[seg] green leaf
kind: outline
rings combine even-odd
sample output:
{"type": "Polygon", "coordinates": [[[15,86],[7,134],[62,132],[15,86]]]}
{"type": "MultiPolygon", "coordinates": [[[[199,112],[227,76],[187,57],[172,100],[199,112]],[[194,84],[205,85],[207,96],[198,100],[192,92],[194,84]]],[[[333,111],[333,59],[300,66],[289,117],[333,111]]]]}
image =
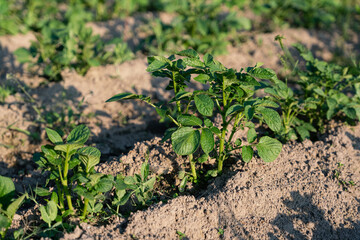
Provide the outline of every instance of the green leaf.
{"type": "Polygon", "coordinates": [[[245,163],[249,163],[251,160],[253,156],[253,152],[254,152],[251,146],[243,146],[242,149],[242,159],[245,163]]]}
{"type": "Polygon", "coordinates": [[[231,106],[227,109],[225,116],[226,114],[226,118],[227,117],[235,113],[242,111],[244,109],[243,106],[239,105],[240,104],[236,104],[231,106]]]}
{"type": "Polygon", "coordinates": [[[295,128],[297,133],[299,134],[302,141],[305,139],[309,139],[310,138],[310,134],[309,130],[302,126],[298,126],[295,128]]]}
{"type": "Polygon", "coordinates": [[[204,128],[201,133],[201,139],[200,141],[202,150],[207,154],[211,152],[214,148],[215,143],[214,141],[214,137],[212,131],[210,129],[204,128]]]}
{"type": "Polygon", "coordinates": [[[210,77],[209,75],[205,74],[199,74],[198,76],[194,78],[194,80],[199,82],[203,84],[205,84],[209,81],[210,77]]]}
{"type": "Polygon", "coordinates": [[[87,173],[91,172],[89,171],[100,162],[101,153],[97,148],[93,147],[85,147],[78,150],[79,158],[81,161],[85,166],[85,172],[87,173]]]}
{"type": "Polygon", "coordinates": [[[22,196],[18,198],[14,201],[8,206],[6,211],[9,217],[10,215],[11,219],[15,214],[18,209],[21,205],[23,201],[27,195],[28,194],[23,194],[22,196]]]}
{"type": "Polygon", "coordinates": [[[282,144],[276,139],[267,136],[263,136],[265,137],[262,137],[256,147],[257,147],[258,153],[261,158],[262,158],[264,162],[271,162],[275,160],[279,155],[282,149],[282,144]]]}
{"type": "Polygon", "coordinates": [[[199,113],[205,116],[212,116],[213,112],[214,104],[213,100],[207,95],[198,95],[194,97],[195,104],[197,109],[199,113]]]}
{"type": "Polygon", "coordinates": [[[326,101],[328,106],[328,110],[326,114],[327,114],[327,119],[330,120],[336,112],[337,102],[334,98],[327,98],[326,101]]]}
{"type": "Polygon", "coordinates": [[[178,122],[184,126],[202,126],[202,120],[195,116],[191,115],[179,115],[177,119],[178,122]]]}
{"type": "Polygon", "coordinates": [[[154,57],[150,57],[149,56],[148,61],[151,62],[146,70],[148,72],[152,72],[163,69],[170,65],[170,61],[164,57],[156,56],[154,57]]]}
{"type": "Polygon", "coordinates": [[[352,119],[356,119],[357,118],[356,111],[354,108],[350,107],[345,107],[343,110],[343,111],[346,115],[348,117],[352,119]]]}
{"type": "Polygon", "coordinates": [[[213,123],[211,122],[212,121],[207,118],[204,119],[204,124],[205,126],[210,128],[211,127],[213,126],[213,123]]]}
{"type": "Polygon", "coordinates": [[[248,68],[248,73],[252,76],[256,78],[272,80],[277,78],[276,74],[273,70],[266,68],[248,68]]]}
{"type": "Polygon", "coordinates": [[[124,183],[128,185],[132,185],[136,184],[136,182],[134,178],[135,177],[130,176],[126,176],[124,180],[124,183]]]}
{"type": "Polygon", "coordinates": [[[188,181],[189,176],[187,174],[182,180],[180,183],[179,187],[179,191],[182,192],[185,190],[186,186],[186,185],[188,181]]]}
{"type": "Polygon", "coordinates": [[[42,188],[40,187],[36,187],[34,191],[37,195],[42,197],[51,195],[51,191],[50,193],[49,189],[42,188]]]}
{"type": "Polygon", "coordinates": [[[319,95],[323,97],[326,97],[326,95],[322,89],[318,87],[316,88],[314,88],[313,91],[319,95]]]}
{"type": "Polygon", "coordinates": [[[63,142],[62,138],[61,137],[56,131],[49,128],[45,128],[47,135],[50,141],[55,144],[62,144],[63,142]]]}
{"type": "Polygon", "coordinates": [[[39,211],[40,209],[42,219],[50,226],[51,226],[51,222],[55,220],[57,216],[57,211],[58,211],[56,203],[52,201],[49,201],[46,206],[40,206],[39,211]]]}
{"type": "Polygon", "coordinates": [[[257,134],[255,129],[254,128],[250,128],[247,133],[247,139],[249,143],[251,143],[255,141],[257,137],[257,134]]]}
{"type": "Polygon", "coordinates": [[[0,205],[2,205],[4,209],[9,205],[15,193],[15,186],[11,179],[7,177],[1,176],[0,177],[0,205]]]}
{"type": "Polygon", "coordinates": [[[214,126],[213,126],[209,128],[211,129],[210,130],[215,134],[219,134],[222,132],[219,130],[220,129],[214,126]]]}
{"type": "Polygon", "coordinates": [[[90,135],[90,131],[88,127],[84,125],[80,125],[71,131],[67,138],[67,142],[70,143],[75,143],[84,144],[88,139],[90,135]]]}
{"type": "Polygon", "coordinates": [[[131,93],[122,93],[115,95],[109,99],[105,101],[108,102],[110,102],[122,100],[133,99],[138,99],[140,98],[139,95],[131,93]]]}
{"type": "Polygon", "coordinates": [[[276,132],[280,131],[281,127],[281,119],[279,115],[275,110],[268,108],[258,107],[257,109],[262,115],[266,123],[269,127],[269,128],[275,132],[276,132]]]}
{"type": "Polygon", "coordinates": [[[197,68],[204,68],[205,66],[205,65],[200,59],[194,58],[184,58],[183,60],[186,65],[189,66],[197,68]]]}
{"type": "Polygon", "coordinates": [[[253,118],[255,110],[252,106],[248,105],[245,107],[245,108],[244,112],[246,117],[249,121],[253,118]]]}
{"type": "Polygon", "coordinates": [[[144,186],[148,189],[145,190],[149,191],[147,190],[153,190],[156,180],[156,177],[152,177],[152,178],[145,182],[143,185],[144,186]]]}
{"type": "Polygon", "coordinates": [[[195,58],[199,59],[200,57],[199,55],[195,50],[191,49],[186,49],[188,50],[184,50],[176,53],[178,55],[191,58],[195,58]]]}
{"type": "Polygon", "coordinates": [[[180,128],[172,134],[171,138],[172,142],[172,145],[175,152],[180,155],[189,155],[195,152],[198,147],[199,147],[200,141],[200,132],[190,127],[183,127],[181,128],[180,128]]]}
{"type": "Polygon", "coordinates": [[[19,63],[24,63],[31,62],[32,56],[30,52],[30,51],[25,48],[18,48],[18,49],[14,51],[14,55],[16,56],[17,61],[21,62],[19,63]]]}
{"type": "Polygon", "coordinates": [[[8,217],[3,215],[3,214],[0,213],[0,237],[2,237],[2,232],[5,236],[5,231],[10,227],[12,222],[8,217]]]}
{"type": "Polygon", "coordinates": [[[171,136],[177,129],[175,126],[174,128],[170,128],[166,129],[165,134],[164,132],[164,137],[162,138],[161,142],[164,142],[171,138],[171,136]]]}
{"type": "Polygon", "coordinates": [[[120,199],[120,196],[118,200],[117,198],[117,201],[114,202],[114,205],[118,206],[125,205],[127,203],[130,198],[132,194],[131,192],[127,192],[127,194],[125,190],[124,189],[125,193],[120,199]]]}
{"type": "Polygon", "coordinates": [[[204,162],[208,161],[209,157],[209,155],[205,153],[205,154],[202,155],[196,160],[200,163],[204,163],[204,162]]]}
{"type": "Polygon", "coordinates": [[[104,193],[109,191],[113,188],[113,184],[114,182],[110,180],[105,178],[106,179],[101,179],[98,183],[95,188],[98,192],[100,192],[104,193]]]}
{"type": "Polygon", "coordinates": [[[80,148],[83,147],[83,144],[77,143],[73,143],[71,144],[60,144],[55,146],[54,148],[55,150],[65,152],[63,153],[70,152],[68,153],[75,151],[75,150],[80,148]]]}
{"type": "Polygon", "coordinates": [[[149,164],[146,162],[144,162],[141,167],[141,176],[143,181],[145,181],[148,177],[150,171],[149,168],[149,164]]]}

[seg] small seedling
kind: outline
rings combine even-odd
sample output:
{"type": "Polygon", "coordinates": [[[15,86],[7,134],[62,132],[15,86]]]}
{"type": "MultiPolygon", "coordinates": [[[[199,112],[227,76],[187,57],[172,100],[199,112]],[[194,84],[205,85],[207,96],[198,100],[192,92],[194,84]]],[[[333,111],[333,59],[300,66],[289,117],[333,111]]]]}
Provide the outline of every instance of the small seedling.
{"type": "Polygon", "coordinates": [[[117,208],[117,212],[119,206],[125,204],[129,200],[131,196],[134,196],[141,207],[151,204],[151,200],[153,195],[154,186],[156,182],[156,177],[149,178],[149,165],[147,161],[142,164],[141,169],[141,174],[136,174],[133,176],[127,176],[125,177],[121,175],[117,175],[115,182],[115,192],[116,196],[113,203],[117,208]]]}
{"type": "Polygon", "coordinates": [[[356,185],[354,181],[351,180],[347,181],[341,178],[341,170],[344,165],[345,164],[339,163],[337,165],[337,170],[336,168],[333,172],[333,178],[337,180],[340,187],[341,185],[343,189],[344,190],[346,191],[350,188],[348,187],[354,186],[356,185]]]}
{"type": "Polygon", "coordinates": [[[186,235],[180,231],[178,230],[177,229],[176,233],[178,236],[179,240],[185,239],[186,237],[186,235]]]}

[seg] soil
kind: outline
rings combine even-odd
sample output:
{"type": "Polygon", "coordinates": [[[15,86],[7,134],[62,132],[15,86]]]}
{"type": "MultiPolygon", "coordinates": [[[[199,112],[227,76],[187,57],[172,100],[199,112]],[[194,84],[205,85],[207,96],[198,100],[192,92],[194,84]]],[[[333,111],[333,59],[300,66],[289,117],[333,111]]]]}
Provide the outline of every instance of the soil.
{"type": "MultiPolygon", "coordinates": [[[[207,188],[193,187],[190,192],[173,199],[171,194],[160,194],[161,201],[145,210],[133,212],[128,219],[114,218],[106,225],[80,224],[73,233],[65,234],[63,239],[178,239],[182,232],[186,239],[360,239],[360,126],[335,126],[318,141],[291,142],[284,145],[281,155],[274,163],[266,164],[257,158],[244,166],[238,158],[227,164],[224,174],[218,178],[209,180],[207,188]],[[339,178],[334,177],[335,170],[341,172],[339,178]],[[352,181],[356,184],[352,187],[348,181],[352,181]]],[[[186,160],[174,154],[169,143],[160,143],[164,128],[154,110],[139,102],[133,101],[105,103],[108,98],[120,92],[131,92],[148,95],[159,100],[168,99],[171,95],[165,90],[166,80],[152,77],[146,71],[146,57],[139,53],[136,59],[122,64],[93,67],[83,78],[72,71],[62,72],[64,81],[44,84],[45,80],[27,71],[26,67],[16,62],[13,53],[18,47],[28,47],[35,36],[30,34],[0,37],[0,84],[11,84],[17,93],[8,97],[0,106],[0,175],[12,177],[19,192],[24,190],[24,184],[32,186],[43,183],[44,179],[32,161],[32,154],[40,150],[40,146],[45,143],[44,125],[38,122],[42,117],[35,110],[40,109],[42,113],[66,112],[69,106],[78,115],[73,119],[68,119],[59,125],[69,129],[72,124],[84,123],[91,129],[92,135],[88,143],[99,148],[102,153],[102,160],[97,170],[105,173],[131,175],[139,172],[142,163],[148,158],[152,174],[175,177],[180,169],[189,169],[186,160]],[[38,137],[30,136],[19,130],[43,133],[38,137]],[[6,79],[5,75],[12,73],[11,79],[6,79]]],[[[287,47],[296,42],[301,42],[311,49],[316,56],[330,61],[340,52],[347,56],[359,52],[359,35],[346,44],[339,40],[339,34],[300,29],[285,29],[269,33],[246,34],[247,41],[238,47],[228,47],[229,55],[216,57],[226,66],[239,69],[259,62],[281,74],[282,68],[279,58],[282,50],[274,40],[276,35],[286,36],[284,42],[287,47]]],[[[95,23],[90,25],[107,41],[124,29],[134,29],[139,22],[134,18],[121,22],[95,23]]],[[[37,209],[24,209],[16,216],[11,231],[25,226],[25,222],[39,217],[37,209]]],[[[125,40],[130,41],[131,36],[124,35],[125,40]]]]}

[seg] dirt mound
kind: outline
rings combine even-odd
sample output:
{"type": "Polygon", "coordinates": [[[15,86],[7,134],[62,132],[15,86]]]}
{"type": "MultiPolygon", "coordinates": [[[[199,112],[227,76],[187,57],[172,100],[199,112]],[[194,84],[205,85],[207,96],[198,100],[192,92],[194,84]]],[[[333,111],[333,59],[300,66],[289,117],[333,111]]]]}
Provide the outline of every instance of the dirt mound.
{"type": "MultiPolygon", "coordinates": [[[[77,230],[77,237],[81,239],[104,239],[108,238],[117,239],[177,239],[179,234],[183,233],[188,239],[359,239],[360,233],[360,189],[359,185],[351,186],[350,181],[358,183],[360,179],[360,127],[342,127],[335,130],[324,137],[322,141],[297,143],[295,142],[285,145],[279,158],[273,163],[266,164],[257,158],[248,165],[235,171],[230,171],[215,180],[206,191],[196,196],[181,196],[166,203],[159,203],[144,211],[139,211],[131,215],[126,225],[122,221],[101,227],[87,226],[77,230]]],[[[69,235],[65,235],[64,239],[74,239],[69,235]]],[[[142,143],[142,148],[146,147],[148,143],[142,143]]],[[[127,157],[132,158],[131,154],[127,157]]]]}

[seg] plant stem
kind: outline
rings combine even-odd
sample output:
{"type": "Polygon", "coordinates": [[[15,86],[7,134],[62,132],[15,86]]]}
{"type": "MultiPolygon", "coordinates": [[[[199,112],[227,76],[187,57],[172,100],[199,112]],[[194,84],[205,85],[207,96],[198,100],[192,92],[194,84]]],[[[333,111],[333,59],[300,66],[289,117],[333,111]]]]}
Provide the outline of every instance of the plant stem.
{"type": "Polygon", "coordinates": [[[193,159],[193,154],[191,154],[188,156],[189,158],[191,169],[191,170],[194,181],[195,183],[197,180],[197,175],[195,165],[195,161],[193,159]]]}
{"type": "MultiPolygon", "coordinates": [[[[175,74],[176,73],[172,72],[172,76],[174,91],[175,97],[177,93],[178,93],[176,79],[175,74]]],[[[178,113],[180,114],[181,112],[181,108],[180,101],[177,100],[176,102],[177,108],[178,113]]]]}
{"type": "Polygon", "coordinates": [[[71,157],[70,155],[69,157],[69,151],[67,151],[66,154],[64,166],[63,177],[62,183],[63,187],[63,190],[65,194],[69,209],[72,213],[74,213],[74,209],[72,203],[71,196],[69,191],[67,178],[68,174],[69,166],[69,161],[71,157]]]}
{"type": "Polygon", "coordinates": [[[219,151],[218,168],[218,173],[221,173],[222,171],[223,166],[223,162],[225,159],[224,148],[225,150],[225,141],[227,125],[224,118],[223,122],[223,126],[220,141],[219,151]]]}
{"type": "Polygon", "coordinates": [[[58,195],[59,201],[60,211],[63,213],[65,210],[64,199],[62,190],[60,185],[59,182],[56,182],[57,187],[58,191],[58,195]]]}
{"type": "Polygon", "coordinates": [[[82,214],[82,218],[85,219],[87,214],[87,211],[89,200],[90,199],[86,198],[84,200],[84,206],[82,214]]]}

